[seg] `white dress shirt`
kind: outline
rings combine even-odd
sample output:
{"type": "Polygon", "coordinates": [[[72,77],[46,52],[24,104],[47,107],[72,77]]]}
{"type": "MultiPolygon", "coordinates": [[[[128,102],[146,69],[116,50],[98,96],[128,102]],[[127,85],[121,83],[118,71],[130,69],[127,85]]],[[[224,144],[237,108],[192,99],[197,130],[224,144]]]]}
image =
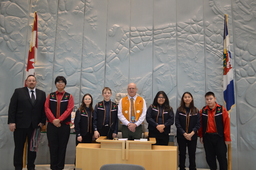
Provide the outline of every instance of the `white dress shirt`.
{"type": "MultiPolygon", "coordinates": [[[[121,124],[128,126],[129,123],[133,123],[131,122],[130,122],[125,118],[123,113],[122,112],[122,101],[123,97],[119,102],[118,109],[118,116],[119,120],[123,123],[121,124]]],[[[146,108],[146,103],[143,97],[143,106],[142,113],[137,122],[135,122],[136,126],[138,126],[142,124],[145,119],[146,115],[147,107],[146,108]]],[[[137,95],[137,94],[132,98],[134,98],[134,102],[136,101],[137,95]]],[[[129,112],[129,117],[131,117],[131,111],[130,111],[129,112]]],[[[131,97],[128,95],[129,101],[131,97]]],[[[129,107],[129,111],[130,109],[129,107]]]]}
{"type": "Polygon", "coordinates": [[[27,88],[29,93],[30,99],[32,94],[31,90],[35,91],[34,92],[35,100],[36,98],[36,88],[33,89],[27,88]]]}

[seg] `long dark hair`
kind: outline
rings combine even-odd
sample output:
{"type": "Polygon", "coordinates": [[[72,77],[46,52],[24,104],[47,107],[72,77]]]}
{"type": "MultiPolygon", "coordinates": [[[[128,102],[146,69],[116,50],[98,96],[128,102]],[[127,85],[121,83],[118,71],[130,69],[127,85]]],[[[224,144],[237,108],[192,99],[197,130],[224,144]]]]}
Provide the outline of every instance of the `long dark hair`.
{"type": "Polygon", "coordinates": [[[80,112],[81,111],[86,109],[86,103],[85,105],[84,100],[85,96],[90,96],[91,100],[91,102],[89,106],[90,111],[93,112],[93,99],[91,95],[91,94],[88,93],[84,95],[82,99],[81,104],[79,108],[80,112]]]}
{"type": "Polygon", "coordinates": [[[193,115],[198,113],[198,109],[194,106],[194,99],[191,93],[189,92],[184,92],[181,99],[180,106],[178,109],[178,111],[180,111],[186,113],[185,103],[183,97],[184,99],[185,94],[187,94],[191,96],[192,100],[189,106],[192,116],[193,115]]]}
{"type": "Polygon", "coordinates": [[[161,93],[165,99],[165,102],[163,104],[163,109],[168,112],[171,110],[171,106],[169,104],[169,100],[165,92],[163,91],[159,91],[156,95],[153,102],[153,105],[159,107],[160,105],[158,102],[158,98],[161,93]]]}

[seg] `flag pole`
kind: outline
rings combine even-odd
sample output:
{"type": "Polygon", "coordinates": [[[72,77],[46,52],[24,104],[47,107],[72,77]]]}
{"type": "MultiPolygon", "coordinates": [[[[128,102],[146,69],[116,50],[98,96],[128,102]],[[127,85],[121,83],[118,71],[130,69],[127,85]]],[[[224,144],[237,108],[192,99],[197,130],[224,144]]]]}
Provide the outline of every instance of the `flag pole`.
{"type": "MultiPolygon", "coordinates": [[[[35,71],[34,64],[36,59],[37,53],[37,42],[38,44],[37,35],[37,12],[34,12],[34,17],[33,21],[32,32],[31,36],[30,45],[28,53],[27,66],[25,70],[25,79],[26,79],[28,75],[35,75],[35,71]]],[[[28,146],[28,138],[26,138],[26,141],[24,145],[23,152],[23,168],[26,168],[27,156],[29,147],[28,146]]],[[[25,85],[26,87],[26,84],[25,85]]]]}
{"type": "MultiPolygon", "coordinates": [[[[228,143],[227,148],[227,156],[228,170],[232,170],[232,150],[231,143],[228,143]]],[[[227,48],[228,45],[225,41],[224,43],[224,54],[227,54],[226,56],[227,58],[228,53],[229,52],[227,48]]],[[[227,27],[228,24],[228,14],[224,14],[224,25],[226,24],[227,27]]],[[[224,26],[224,33],[225,35],[225,29],[226,29],[224,26]]],[[[231,110],[227,111],[230,113],[231,110]]]]}
{"type": "Polygon", "coordinates": [[[232,170],[232,154],[231,143],[229,143],[228,146],[228,170],[232,170]]]}

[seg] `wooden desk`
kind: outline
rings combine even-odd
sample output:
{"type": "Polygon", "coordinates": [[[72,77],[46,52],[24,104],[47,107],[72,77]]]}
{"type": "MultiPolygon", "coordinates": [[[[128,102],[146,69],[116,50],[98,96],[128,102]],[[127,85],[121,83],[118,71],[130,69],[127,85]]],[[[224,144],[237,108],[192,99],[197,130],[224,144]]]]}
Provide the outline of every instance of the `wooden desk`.
{"type": "Polygon", "coordinates": [[[135,164],[143,166],[147,170],[163,169],[166,170],[177,170],[177,146],[163,146],[151,145],[155,143],[155,139],[153,138],[148,141],[139,141],[117,140],[107,140],[102,137],[96,141],[101,143],[83,144],[79,144],[76,148],[76,167],[85,170],[99,170],[102,165],[107,164],[116,163],[131,164],[135,164]]]}

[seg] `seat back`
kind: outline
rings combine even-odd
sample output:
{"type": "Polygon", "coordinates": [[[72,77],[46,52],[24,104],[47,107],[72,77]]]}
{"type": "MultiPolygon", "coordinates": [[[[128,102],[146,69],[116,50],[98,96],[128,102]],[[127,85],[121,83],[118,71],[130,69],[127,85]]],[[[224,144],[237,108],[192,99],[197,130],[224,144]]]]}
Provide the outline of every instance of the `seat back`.
{"type": "Polygon", "coordinates": [[[139,165],[129,164],[107,164],[103,165],[100,169],[101,170],[145,170],[145,168],[139,165]]]}

